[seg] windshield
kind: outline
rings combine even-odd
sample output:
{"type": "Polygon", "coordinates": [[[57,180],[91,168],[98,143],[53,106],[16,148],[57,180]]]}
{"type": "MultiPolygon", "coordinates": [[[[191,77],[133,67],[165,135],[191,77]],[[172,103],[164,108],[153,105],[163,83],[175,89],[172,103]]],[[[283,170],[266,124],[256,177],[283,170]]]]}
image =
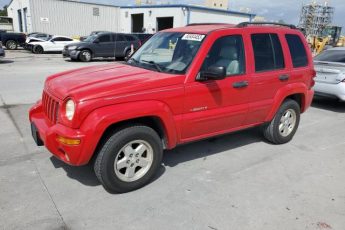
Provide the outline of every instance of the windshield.
{"type": "Polygon", "coordinates": [[[155,71],[176,74],[184,74],[188,68],[200,47],[201,44],[205,37],[205,35],[197,34],[189,34],[174,32],[162,32],[156,34],[150,39],[128,60],[127,64],[138,66],[144,68],[150,69],[155,71]]]}
{"type": "Polygon", "coordinates": [[[316,56],[314,60],[317,61],[335,62],[345,63],[345,50],[327,50],[316,56]]]}
{"type": "Polygon", "coordinates": [[[85,40],[82,41],[85,42],[92,42],[96,39],[97,35],[92,35],[88,36],[85,40]]]}

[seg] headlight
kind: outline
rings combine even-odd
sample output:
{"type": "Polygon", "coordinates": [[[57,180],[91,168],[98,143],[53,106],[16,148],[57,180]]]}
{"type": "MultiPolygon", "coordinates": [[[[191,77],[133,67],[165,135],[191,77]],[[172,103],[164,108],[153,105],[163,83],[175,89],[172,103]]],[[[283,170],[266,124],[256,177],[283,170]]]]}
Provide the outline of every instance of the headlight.
{"type": "Polygon", "coordinates": [[[76,46],[70,46],[69,45],[68,50],[74,50],[78,47],[76,46]]]}
{"type": "Polygon", "coordinates": [[[65,115],[67,119],[71,121],[73,118],[75,111],[75,104],[73,100],[71,99],[69,99],[66,103],[65,111],[65,115]]]}

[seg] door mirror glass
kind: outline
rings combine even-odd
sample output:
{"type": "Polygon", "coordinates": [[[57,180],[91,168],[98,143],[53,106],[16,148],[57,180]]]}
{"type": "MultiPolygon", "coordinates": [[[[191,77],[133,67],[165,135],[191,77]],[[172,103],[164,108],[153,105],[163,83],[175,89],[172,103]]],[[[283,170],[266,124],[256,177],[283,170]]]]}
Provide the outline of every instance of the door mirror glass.
{"type": "Polygon", "coordinates": [[[221,80],[225,78],[226,76],[226,68],[223,66],[212,66],[205,70],[204,70],[200,72],[198,80],[202,81],[207,80],[221,80]]]}

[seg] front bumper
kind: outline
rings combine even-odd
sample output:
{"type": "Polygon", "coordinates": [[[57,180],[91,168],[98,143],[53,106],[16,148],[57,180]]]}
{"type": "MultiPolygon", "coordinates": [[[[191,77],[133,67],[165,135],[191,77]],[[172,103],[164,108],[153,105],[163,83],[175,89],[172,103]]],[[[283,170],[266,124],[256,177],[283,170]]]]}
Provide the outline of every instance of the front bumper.
{"type": "Polygon", "coordinates": [[[80,51],[76,50],[68,50],[64,49],[62,52],[63,58],[65,58],[78,59],[80,51]]]}
{"type": "Polygon", "coordinates": [[[345,83],[343,82],[337,84],[333,84],[318,82],[317,81],[314,87],[315,93],[315,95],[326,97],[332,97],[337,98],[342,101],[345,101],[345,83]]]}
{"type": "Polygon", "coordinates": [[[40,101],[30,109],[29,117],[31,124],[33,138],[34,138],[37,145],[43,145],[55,156],[68,164],[77,166],[87,164],[93,154],[92,147],[88,145],[88,138],[91,138],[90,135],[85,135],[82,131],[78,129],[74,129],[70,128],[58,123],[53,124],[48,120],[43,111],[41,101],[40,101]],[[76,145],[71,145],[63,144],[58,141],[58,137],[62,137],[72,139],[76,139],[80,140],[80,144],[76,145]]]}

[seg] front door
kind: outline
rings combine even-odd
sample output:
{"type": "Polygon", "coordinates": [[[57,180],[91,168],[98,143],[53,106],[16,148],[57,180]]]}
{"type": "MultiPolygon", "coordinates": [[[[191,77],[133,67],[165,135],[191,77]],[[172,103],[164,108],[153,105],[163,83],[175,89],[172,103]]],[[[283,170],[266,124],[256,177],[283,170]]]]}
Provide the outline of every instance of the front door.
{"type": "Polygon", "coordinates": [[[113,41],[112,36],[111,34],[102,34],[104,35],[100,35],[97,40],[98,40],[96,44],[95,43],[94,53],[95,51],[94,56],[97,57],[114,57],[115,55],[115,50],[114,52],[115,46],[115,45],[113,41]]]}
{"type": "Polygon", "coordinates": [[[226,78],[222,80],[211,80],[201,81],[197,79],[194,81],[186,84],[185,91],[185,104],[182,129],[182,142],[223,133],[238,128],[242,126],[248,111],[248,89],[250,86],[250,79],[246,76],[245,54],[242,34],[230,35],[220,37],[214,42],[207,55],[199,72],[206,71],[211,67],[216,67],[223,66],[226,70],[226,78]]]}

